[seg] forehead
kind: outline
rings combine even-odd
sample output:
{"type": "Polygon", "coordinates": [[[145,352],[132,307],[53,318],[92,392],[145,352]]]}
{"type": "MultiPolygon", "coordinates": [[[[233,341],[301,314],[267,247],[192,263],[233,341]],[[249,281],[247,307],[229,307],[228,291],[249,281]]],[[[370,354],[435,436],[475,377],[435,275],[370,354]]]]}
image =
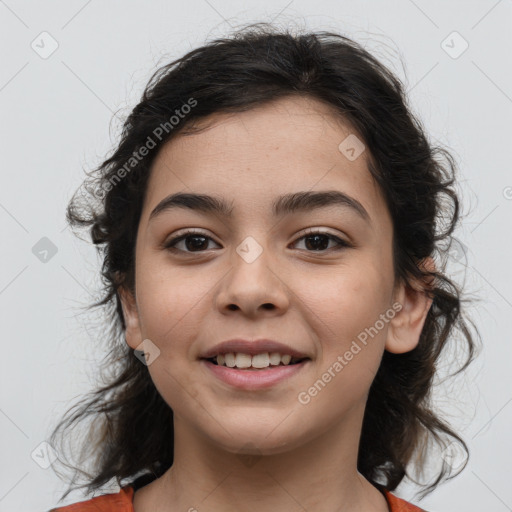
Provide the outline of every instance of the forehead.
{"type": "Polygon", "coordinates": [[[352,127],[334,114],[330,107],[317,100],[298,96],[283,98],[241,113],[216,113],[198,122],[199,133],[181,134],[167,142],[160,150],[152,166],[143,214],[147,221],[150,212],[167,195],[178,192],[214,195],[227,199],[233,204],[233,215],[240,217],[257,213],[268,216],[276,197],[294,192],[334,189],[342,191],[358,200],[368,212],[373,223],[387,216],[387,210],[381,192],[367,168],[367,149],[354,159],[354,153],[346,152],[347,144],[360,151],[362,142],[352,127]]]}

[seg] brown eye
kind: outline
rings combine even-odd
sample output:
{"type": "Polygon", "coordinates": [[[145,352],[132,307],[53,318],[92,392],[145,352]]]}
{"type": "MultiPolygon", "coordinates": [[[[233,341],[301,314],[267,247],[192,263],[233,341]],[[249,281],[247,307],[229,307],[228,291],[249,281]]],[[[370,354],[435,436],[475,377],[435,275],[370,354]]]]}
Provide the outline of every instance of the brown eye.
{"type": "Polygon", "coordinates": [[[352,247],[349,243],[343,240],[338,237],[328,233],[319,231],[309,232],[305,235],[299,238],[295,243],[298,241],[303,240],[305,241],[305,249],[309,252],[321,252],[326,251],[334,248],[329,246],[330,241],[334,241],[337,245],[333,250],[340,250],[343,248],[352,247]]]}
{"type": "Polygon", "coordinates": [[[213,239],[200,232],[188,231],[186,233],[173,238],[165,244],[164,248],[174,252],[174,251],[189,252],[202,252],[208,249],[208,241],[213,241],[213,239]],[[181,248],[175,246],[183,241],[183,243],[181,248]]]}

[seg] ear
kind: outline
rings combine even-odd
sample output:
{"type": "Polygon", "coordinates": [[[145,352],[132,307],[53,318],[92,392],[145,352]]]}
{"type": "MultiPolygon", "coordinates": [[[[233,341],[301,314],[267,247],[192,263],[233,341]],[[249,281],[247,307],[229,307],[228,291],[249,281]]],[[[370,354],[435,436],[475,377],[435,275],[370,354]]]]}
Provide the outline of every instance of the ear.
{"type": "MultiPolygon", "coordinates": [[[[402,283],[400,283],[394,296],[394,301],[398,302],[402,307],[389,323],[389,327],[386,340],[385,349],[389,352],[397,354],[409,352],[417,346],[425,321],[433,299],[428,297],[426,292],[432,288],[434,277],[419,283],[415,281],[412,288],[402,283]]],[[[426,269],[432,272],[435,271],[435,265],[432,257],[427,257],[420,264],[421,268],[426,269]]]]}
{"type": "Polygon", "coordinates": [[[138,312],[135,299],[131,291],[120,285],[118,292],[122,307],[126,327],[125,332],[126,343],[133,349],[135,349],[141,344],[143,339],[140,327],[139,313],[138,312]]]}

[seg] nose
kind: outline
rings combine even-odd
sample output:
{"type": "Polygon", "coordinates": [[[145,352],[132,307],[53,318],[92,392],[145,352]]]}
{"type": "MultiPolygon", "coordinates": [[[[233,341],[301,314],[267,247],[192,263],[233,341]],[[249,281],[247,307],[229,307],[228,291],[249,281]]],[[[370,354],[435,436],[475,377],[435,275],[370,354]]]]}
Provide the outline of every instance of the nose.
{"type": "Polygon", "coordinates": [[[289,305],[289,290],[286,284],[286,277],[277,265],[271,261],[264,250],[255,260],[245,259],[238,254],[234,254],[232,266],[220,283],[218,291],[215,298],[216,306],[222,314],[238,311],[252,318],[262,314],[281,315],[286,311],[289,305]]]}

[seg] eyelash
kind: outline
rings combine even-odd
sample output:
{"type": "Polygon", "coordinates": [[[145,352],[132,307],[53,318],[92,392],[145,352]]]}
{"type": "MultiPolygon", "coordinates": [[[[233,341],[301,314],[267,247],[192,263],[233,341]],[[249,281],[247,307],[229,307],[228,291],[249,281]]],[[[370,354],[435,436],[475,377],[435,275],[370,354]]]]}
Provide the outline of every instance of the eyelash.
{"type": "MultiPolygon", "coordinates": [[[[353,245],[327,232],[320,231],[309,228],[308,232],[303,235],[295,241],[295,242],[314,235],[323,235],[333,240],[338,244],[338,248],[332,248],[319,251],[309,251],[305,249],[306,252],[324,254],[332,250],[337,251],[347,248],[353,247],[353,245]]],[[[163,248],[173,252],[179,252],[191,254],[195,253],[206,252],[204,251],[186,251],[173,247],[180,241],[194,235],[203,237],[212,240],[212,238],[199,231],[188,230],[184,233],[172,238],[164,244],[163,248]]]]}

